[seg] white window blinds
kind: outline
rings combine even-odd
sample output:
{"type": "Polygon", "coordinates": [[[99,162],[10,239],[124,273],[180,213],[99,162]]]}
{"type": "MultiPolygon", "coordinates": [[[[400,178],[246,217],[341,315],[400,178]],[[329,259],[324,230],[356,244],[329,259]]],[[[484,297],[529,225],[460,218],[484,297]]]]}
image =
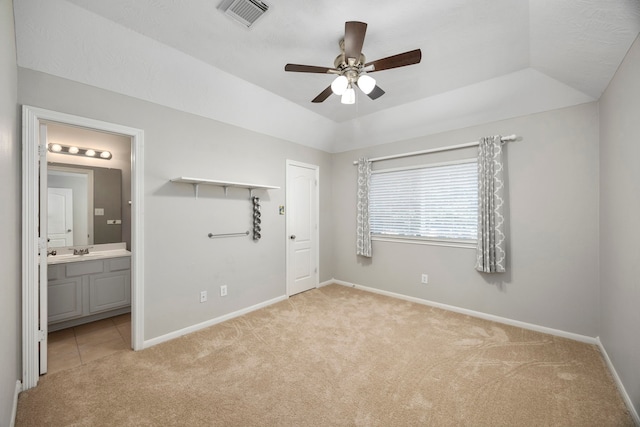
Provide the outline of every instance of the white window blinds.
{"type": "Polygon", "coordinates": [[[420,238],[438,240],[452,240],[469,242],[477,239],[478,204],[477,193],[477,161],[473,159],[455,163],[413,168],[375,171],[371,174],[370,196],[370,224],[372,234],[391,237],[420,238]]]}

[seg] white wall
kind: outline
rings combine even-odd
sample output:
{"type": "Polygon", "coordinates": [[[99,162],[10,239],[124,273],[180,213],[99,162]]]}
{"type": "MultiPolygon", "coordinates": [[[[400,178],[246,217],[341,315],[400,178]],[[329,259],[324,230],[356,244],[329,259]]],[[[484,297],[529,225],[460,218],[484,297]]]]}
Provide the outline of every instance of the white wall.
{"type": "MultiPolygon", "coordinates": [[[[598,111],[595,102],[583,105],[516,118],[391,144],[334,155],[333,175],[334,231],[334,278],[379,289],[593,337],[598,336],[598,111]],[[373,157],[474,141],[483,136],[497,134],[508,135],[514,133],[522,136],[523,140],[505,145],[507,176],[508,207],[511,219],[508,228],[508,273],[491,275],[481,274],[474,270],[475,249],[380,242],[373,241],[373,259],[367,260],[355,256],[356,169],[351,162],[363,156],[373,157]],[[420,284],[420,273],[429,273],[429,285],[420,284]]],[[[436,162],[454,156],[471,157],[475,155],[475,148],[459,152],[425,156],[425,160],[436,162]]],[[[374,169],[384,167],[386,162],[374,163],[374,169]]]]}
{"type": "Polygon", "coordinates": [[[21,159],[21,146],[18,128],[17,83],[17,71],[12,0],[0,0],[0,94],[0,169],[0,237],[0,304],[0,425],[8,425],[11,417],[16,381],[21,378],[21,324],[20,320],[21,268],[21,173],[20,169],[21,159]]]}
{"type": "Polygon", "coordinates": [[[320,165],[320,281],[329,280],[332,271],[330,250],[331,222],[331,158],[328,153],[212,120],[38,72],[19,68],[19,103],[26,104],[142,129],[145,133],[144,163],[145,293],[145,341],[285,294],[285,216],[278,215],[278,206],[285,203],[285,166],[286,158],[320,165]],[[258,191],[262,204],[262,239],[256,244],[249,238],[209,239],[206,234],[243,231],[248,229],[252,222],[248,190],[230,189],[226,199],[222,188],[201,186],[200,196],[196,201],[192,185],[172,183],[168,181],[179,176],[187,176],[281,186],[280,190],[258,191]],[[198,302],[200,290],[208,290],[209,302],[202,304],[198,302]],[[219,285],[228,285],[229,296],[219,298],[219,285]]]}
{"type": "Polygon", "coordinates": [[[635,408],[636,413],[640,413],[640,323],[640,252],[638,248],[640,237],[640,84],[639,76],[640,64],[640,39],[636,39],[614,78],[600,100],[600,157],[601,167],[600,190],[600,221],[601,243],[600,249],[601,315],[600,338],[635,408]]]}

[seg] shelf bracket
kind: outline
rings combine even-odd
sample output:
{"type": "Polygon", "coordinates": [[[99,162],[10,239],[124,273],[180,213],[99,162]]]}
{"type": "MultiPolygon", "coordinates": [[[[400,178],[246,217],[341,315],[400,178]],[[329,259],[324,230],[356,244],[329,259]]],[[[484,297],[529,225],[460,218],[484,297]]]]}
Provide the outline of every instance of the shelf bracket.
{"type": "Polygon", "coordinates": [[[227,186],[223,186],[225,197],[229,196],[228,195],[228,188],[227,186]]]}
{"type": "Polygon", "coordinates": [[[197,183],[193,183],[193,184],[195,195],[196,200],[198,198],[199,188],[199,184],[197,183]]]}
{"type": "Polygon", "coordinates": [[[253,194],[254,188],[249,188],[250,200],[253,196],[253,194]]]}

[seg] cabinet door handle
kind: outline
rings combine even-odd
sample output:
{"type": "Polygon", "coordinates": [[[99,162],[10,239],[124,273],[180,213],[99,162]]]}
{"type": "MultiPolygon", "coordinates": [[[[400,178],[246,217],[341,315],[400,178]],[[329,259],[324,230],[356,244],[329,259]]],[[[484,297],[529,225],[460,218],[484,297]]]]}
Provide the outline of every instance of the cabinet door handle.
{"type": "Polygon", "coordinates": [[[68,229],[67,232],[68,233],[72,232],[72,229],[68,229]]]}
{"type": "Polygon", "coordinates": [[[290,238],[291,240],[295,240],[296,238],[296,236],[295,235],[291,235],[290,238]]]}

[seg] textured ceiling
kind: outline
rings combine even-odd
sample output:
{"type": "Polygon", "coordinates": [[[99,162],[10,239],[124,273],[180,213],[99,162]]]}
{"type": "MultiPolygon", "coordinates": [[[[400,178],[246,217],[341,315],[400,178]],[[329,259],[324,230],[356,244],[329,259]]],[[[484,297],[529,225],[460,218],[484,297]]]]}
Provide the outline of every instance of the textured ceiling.
{"type": "Polygon", "coordinates": [[[602,0],[579,1],[505,0],[443,0],[439,1],[407,0],[400,2],[373,0],[346,1],[314,0],[266,0],[272,7],[250,30],[238,25],[216,8],[223,0],[170,1],[166,0],[69,0],[78,5],[255,84],[336,121],[342,121],[493,78],[529,67],[534,67],[596,99],[601,94],[638,30],[638,1],[602,0]],[[374,77],[387,94],[375,102],[361,95],[357,107],[341,105],[336,95],[320,105],[311,105],[310,100],[331,83],[332,76],[283,72],[283,67],[287,62],[333,67],[333,60],[339,52],[338,42],[344,33],[344,23],[348,19],[369,23],[363,50],[369,61],[418,48],[422,49],[423,61],[417,65],[376,73],[374,77]]]}
{"type": "MultiPolygon", "coordinates": [[[[369,140],[370,144],[393,140],[392,136],[383,140],[359,130],[362,123],[409,120],[417,110],[434,110],[434,115],[413,120],[432,123],[426,133],[503,118],[505,114],[492,114],[486,110],[496,103],[490,99],[485,107],[471,99],[478,109],[464,113],[475,120],[461,118],[468,96],[520,97],[523,105],[516,109],[523,114],[599,99],[640,29],[640,0],[405,0],[401,2],[374,0],[267,0],[270,9],[250,30],[235,22],[218,9],[223,0],[19,0],[15,2],[19,65],[162,103],[159,86],[149,75],[171,72],[178,82],[180,67],[158,63],[147,67],[140,76],[123,76],[127,83],[109,82],[97,74],[113,64],[89,65],[79,52],[65,53],[65,64],[59,59],[46,59],[48,53],[68,44],[90,57],[92,49],[110,50],[109,43],[120,43],[110,59],[125,66],[126,50],[131,50],[130,58],[153,54],[175,60],[177,52],[257,86],[334,122],[335,131],[369,140]],[[331,75],[283,72],[286,62],[331,67],[339,49],[338,44],[348,19],[369,23],[363,50],[369,61],[418,48],[423,51],[421,64],[379,72],[373,75],[387,94],[374,101],[360,94],[355,105],[342,105],[336,95],[319,104],[309,102],[332,82],[331,75]],[[155,96],[140,96],[143,86],[153,84],[155,96]],[[552,103],[539,98],[547,91],[554,92],[552,103]],[[67,22],[49,23],[65,15],[74,16],[67,22]],[[92,32],[87,22],[102,26],[92,32]],[[82,42],[76,41],[80,32],[87,35],[82,42]],[[443,116],[437,105],[451,114],[443,116]],[[151,44],[140,37],[158,42],[150,48],[151,44]],[[78,34],[68,26],[78,26],[78,34]],[[42,13],[41,21],[33,17],[42,13]],[[541,87],[532,88],[533,81],[541,87]]],[[[209,73],[203,69],[183,78],[219,79],[221,86],[230,86],[212,67],[209,73]]],[[[196,107],[190,109],[185,99],[170,105],[207,116],[196,107]]],[[[233,119],[214,117],[234,124],[233,119]]],[[[199,68],[200,64],[190,64],[189,69],[199,68]]],[[[297,138],[277,135],[292,140],[297,138]]]]}

